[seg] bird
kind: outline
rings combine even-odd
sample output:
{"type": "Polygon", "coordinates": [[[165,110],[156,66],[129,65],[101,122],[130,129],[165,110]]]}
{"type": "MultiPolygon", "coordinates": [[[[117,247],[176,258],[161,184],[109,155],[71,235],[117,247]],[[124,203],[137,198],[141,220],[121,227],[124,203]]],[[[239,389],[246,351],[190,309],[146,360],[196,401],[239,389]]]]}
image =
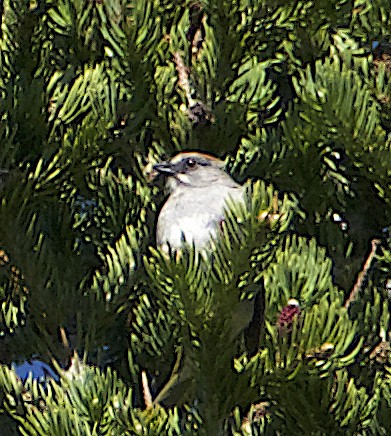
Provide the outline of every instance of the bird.
{"type": "MultiPolygon", "coordinates": [[[[207,261],[206,265],[211,266],[209,254],[213,253],[214,246],[212,238],[217,236],[230,201],[236,204],[245,202],[245,187],[237,183],[225,170],[224,162],[211,154],[195,151],[184,151],[177,154],[168,161],[152,166],[156,172],[165,176],[169,195],[158,215],[156,229],[156,243],[162,248],[163,252],[168,253],[172,250],[179,256],[185,244],[193,245],[196,251],[200,252],[203,259],[207,261]]],[[[236,336],[246,328],[246,343],[253,354],[259,345],[260,332],[264,305],[263,296],[257,296],[252,300],[241,300],[231,315],[232,337],[236,336]]]]}
{"type": "Polygon", "coordinates": [[[171,249],[176,250],[183,248],[184,244],[193,245],[198,251],[210,245],[211,237],[215,237],[224,219],[224,212],[228,206],[226,202],[230,199],[235,203],[244,201],[244,187],[236,182],[225,170],[224,162],[211,154],[195,151],[184,151],[177,154],[168,161],[154,165],[154,171],[165,176],[169,195],[158,216],[156,228],[156,239],[157,245],[162,247],[165,252],[171,249]]]}

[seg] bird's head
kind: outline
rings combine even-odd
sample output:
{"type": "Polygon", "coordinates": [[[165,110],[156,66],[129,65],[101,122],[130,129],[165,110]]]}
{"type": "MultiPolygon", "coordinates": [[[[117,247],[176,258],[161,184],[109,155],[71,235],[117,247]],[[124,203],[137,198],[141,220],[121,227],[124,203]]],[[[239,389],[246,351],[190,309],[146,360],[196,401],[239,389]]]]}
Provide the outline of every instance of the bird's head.
{"type": "Polygon", "coordinates": [[[154,166],[155,170],[167,177],[167,181],[170,191],[174,191],[177,187],[185,186],[191,188],[198,188],[211,186],[217,184],[236,184],[225,171],[223,161],[209,154],[196,152],[181,152],[173,157],[170,161],[161,163],[154,166]]]}

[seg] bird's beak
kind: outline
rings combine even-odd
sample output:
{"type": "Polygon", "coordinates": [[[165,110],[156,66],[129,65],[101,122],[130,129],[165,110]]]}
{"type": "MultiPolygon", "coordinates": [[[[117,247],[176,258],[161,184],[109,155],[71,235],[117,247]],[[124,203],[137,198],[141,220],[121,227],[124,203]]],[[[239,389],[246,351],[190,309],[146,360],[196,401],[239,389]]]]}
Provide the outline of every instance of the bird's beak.
{"type": "Polygon", "coordinates": [[[169,176],[175,175],[176,173],[175,169],[174,169],[172,164],[164,162],[163,163],[157,164],[153,166],[153,169],[164,175],[169,176]]]}

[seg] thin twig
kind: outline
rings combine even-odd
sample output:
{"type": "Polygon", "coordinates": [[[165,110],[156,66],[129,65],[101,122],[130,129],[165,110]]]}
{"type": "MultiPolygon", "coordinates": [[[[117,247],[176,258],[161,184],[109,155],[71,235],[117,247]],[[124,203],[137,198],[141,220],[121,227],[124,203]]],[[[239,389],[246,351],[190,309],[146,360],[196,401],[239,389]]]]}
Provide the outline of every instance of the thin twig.
{"type": "Polygon", "coordinates": [[[343,306],[347,309],[350,305],[356,299],[357,295],[361,288],[365,277],[370,267],[376,252],[377,247],[381,241],[377,239],[373,239],[371,242],[371,250],[364,264],[363,268],[358,275],[358,278],[351,291],[348,298],[343,306]]]}
{"type": "Polygon", "coordinates": [[[174,52],[173,55],[174,62],[176,66],[176,69],[178,73],[178,83],[179,85],[185,93],[187,99],[190,107],[194,106],[194,101],[192,98],[190,85],[188,68],[187,68],[181,55],[179,52],[174,52]]]}
{"type": "Polygon", "coordinates": [[[183,352],[182,347],[179,347],[177,358],[172,371],[170,378],[166,384],[161,390],[153,402],[153,404],[157,404],[164,399],[168,391],[176,384],[179,379],[179,373],[183,352]]]}

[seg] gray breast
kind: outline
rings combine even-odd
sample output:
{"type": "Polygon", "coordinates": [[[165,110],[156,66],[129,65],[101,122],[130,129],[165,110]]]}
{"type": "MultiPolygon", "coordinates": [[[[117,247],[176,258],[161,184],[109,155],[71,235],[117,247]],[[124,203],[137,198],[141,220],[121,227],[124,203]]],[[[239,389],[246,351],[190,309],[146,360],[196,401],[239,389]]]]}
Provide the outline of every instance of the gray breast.
{"type": "Polygon", "coordinates": [[[226,200],[231,197],[234,202],[243,201],[243,194],[244,190],[242,186],[238,185],[234,187],[217,186],[177,190],[168,198],[159,215],[157,226],[157,244],[160,245],[167,243],[174,249],[178,248],[185,242],[190,243],[194,243],[198,249],[206,245],[210,239],[211,235],[215,235],[224,217],[224,210],[227,206],[226,200]]]}

